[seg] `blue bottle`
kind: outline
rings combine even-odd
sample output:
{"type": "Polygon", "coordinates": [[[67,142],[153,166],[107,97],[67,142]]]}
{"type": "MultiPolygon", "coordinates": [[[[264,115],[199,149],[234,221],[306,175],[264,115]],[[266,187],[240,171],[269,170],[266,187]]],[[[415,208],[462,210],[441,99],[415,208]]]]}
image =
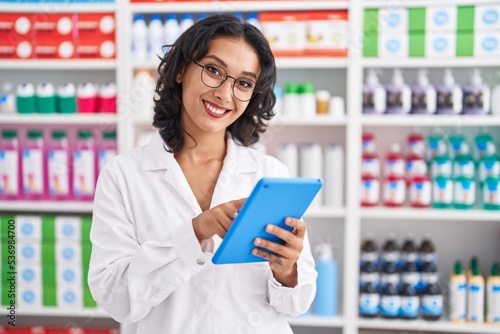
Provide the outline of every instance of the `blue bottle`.
{"type": "Polygon", "coordinates": [[[321,316],[333,316],[337,315],[338,283],[338,269],[336,261],[333,255],[332,245],[325,243],[317,245],[315,249],[316,259],[316,269],[318,273],[317,282],[317,290],[314,302],[314,314],[321,316]]]}

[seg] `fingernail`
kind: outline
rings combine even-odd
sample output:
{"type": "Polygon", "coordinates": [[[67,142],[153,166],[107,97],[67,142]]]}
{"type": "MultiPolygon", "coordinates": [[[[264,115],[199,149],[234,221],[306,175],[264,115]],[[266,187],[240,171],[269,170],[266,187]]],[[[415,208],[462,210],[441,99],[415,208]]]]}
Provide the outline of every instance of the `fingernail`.
{"type": "Polygon", "coordinates": [[[260,238],[256,238],[254,242],[256,245],[260,245],[261,243],[261,239],[260,238]]]}
{"type": "Polygon", "coordinates": [[[291,222],[291,218],[286,218],[285,221],[286,224],[290,224],[291,222]]]}
{"type": "Polygon", "coordinates": [[[257,255],[258,251],[256,249],[252,249],[252,254],[257,255]]]}
{"type": "Polygon", "coordinates": [[[267,225],[266,227],[266,231],[269,232],[271,232],[273,230],[273,226],[271,225],[267,225]]]}

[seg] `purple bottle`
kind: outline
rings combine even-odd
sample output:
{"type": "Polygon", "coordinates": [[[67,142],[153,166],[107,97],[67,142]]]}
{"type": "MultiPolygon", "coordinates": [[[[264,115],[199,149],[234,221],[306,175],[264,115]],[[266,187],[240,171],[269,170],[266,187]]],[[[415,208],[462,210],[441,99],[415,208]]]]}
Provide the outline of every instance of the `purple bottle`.
{"type": "Polygon", "coordinates": [[[483,83],[479,70],[475,69],[471,78],[471,85],[467,85],[463,87],[463,109],[462,113],[472,115],[484,115],[489,113],[490,107],[490,88],[483,83]]]}
{"type": "Polygon", "coordinates": [[[427,76],[427,72],[425,70],[421,69],[418,76],[418,85],[412,86],[412,105],[411,114],[434,114],[436,110],[436,91],[432,85],[430,85],[429,80],[427,76]]]}
{"type": "Polygon", "coordinates": [[[455,80],[452,73],[451,69],[446,69],[443,80],[443,85],[436,86],[437,94],[437,107],[436,114],[452,115],[456,115],[461,113],[462,109],[462,91],[460,87],[455,84],[455,80]]]}
{"type": "Polygon", "coordinates": [[[386,103],[387,107],[386,112],[388,114],[409,114],[411,107],[411,90],[409,86],[405,84],[404,79],[400,70],[398,69],[394,69],[392,80],[392,84],[386,87],[387,94],[386,103]]]}
{"type": "Polygon", "coordinates": [[[363,107],[362,105],[363,114],[383,114],[386,109],[386,92],[384,88],[380,83],[375,70],[369,70],[366,81],[366,83],[363,88],[363,107]]]}

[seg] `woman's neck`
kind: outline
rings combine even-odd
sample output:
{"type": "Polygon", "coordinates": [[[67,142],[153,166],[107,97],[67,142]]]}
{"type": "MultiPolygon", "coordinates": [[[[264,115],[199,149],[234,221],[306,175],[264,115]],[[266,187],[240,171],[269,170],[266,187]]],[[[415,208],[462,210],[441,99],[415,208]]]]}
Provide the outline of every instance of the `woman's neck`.
{"type": "Polygon", "coordinates": [[[225,134],[216,133],[218,134],[209,134],[205,135],[201,138],[197,137],[193,138],[188,135],[185,135],[184,140],[184,146],[179,152],[174,155],[176,159],[180,159],[194,163],[210,161],[211,160],[216,160],[223,161],[226,154],[226,141],[225,134]]]}

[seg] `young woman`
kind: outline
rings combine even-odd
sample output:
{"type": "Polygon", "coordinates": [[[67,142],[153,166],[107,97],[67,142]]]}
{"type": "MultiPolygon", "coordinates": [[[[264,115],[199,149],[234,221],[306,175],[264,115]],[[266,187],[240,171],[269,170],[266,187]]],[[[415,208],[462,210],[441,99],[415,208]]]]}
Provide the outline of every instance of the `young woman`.
{"type": "Polygon", "coordinates": [[[284,246],[256,238],[255,244],[271,252],[255,249],[253,253],[269,261],[260,263],[214,266],[211,259],[239,209],[259,179],[263,177],[289,177],[286,167],[276,159],[258,152],[251,147],[265,130],[265,121],[271,120],[275,97],[272,90],[276,80],[275,62],[268,44],[258,29],[230,15],[215,15],[196,23],[180,37],[161,61],[153,126],[160,129],[148,145],[119,156],[107,164],[100,175],[95,196],[91,237],[93,246],[88,279],[91,291],[97,303],[115,319],[122,323],[123,334],[185,334],[292,333],[284,314],[298,315],[307,311],[315,295],[317,274],[306,233],[306,223],[288,217],[285,223],[294,228],[293,233],[275,226],[268,226],[268,232],[286,241],[284,246]]]}

